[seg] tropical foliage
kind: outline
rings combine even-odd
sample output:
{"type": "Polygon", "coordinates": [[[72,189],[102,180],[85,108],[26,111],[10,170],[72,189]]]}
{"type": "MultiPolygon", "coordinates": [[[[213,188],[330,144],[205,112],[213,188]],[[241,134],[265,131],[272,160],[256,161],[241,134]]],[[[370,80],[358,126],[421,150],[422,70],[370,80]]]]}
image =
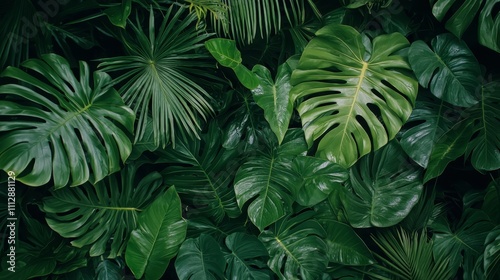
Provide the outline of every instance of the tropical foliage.
{"type": "Polygon", "coordinates": [[[412,279],[500,279],[500,74],[496,63],[500,58],[500,0],[453,1],[332,0],[91,0],[19,0],[0,4],[0,186],[1,266],[0,279],[412,279]]]}

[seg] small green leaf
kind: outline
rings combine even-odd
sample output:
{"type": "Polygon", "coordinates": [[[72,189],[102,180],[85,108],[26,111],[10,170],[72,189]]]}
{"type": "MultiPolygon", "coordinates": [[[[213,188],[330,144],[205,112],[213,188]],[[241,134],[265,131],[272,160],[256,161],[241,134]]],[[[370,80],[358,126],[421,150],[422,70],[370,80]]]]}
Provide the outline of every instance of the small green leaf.
{"type": "Polygon", "coordinates": [[[170,187],[162,196],[158,198],[143,212],[139,215],[138,222],[138,227],[132,231],[127,247],[125,258],[127,264],[136,278],[156,279],[160,279],[165,272],[170,261],[177,253],[181,244],[185,239],[187,228],[187,223],[182,217],[182,209],[180,199],[174,187],[170,187]]]}
{"type": "Polygon", "coordinates": [[[486,238],[485,245],[486,245],[484,255],[484,267],[485,275],[486,279],[497,279],[500,275],[500,224],[490,231],[486,238]]]}
{"type": "Polygon", "coordinates": [[[201,234],[197,239],[187,239],[180,248],[175,263],[175,269],[180,280],[199,279],[224,279],[224,271],[226,263],[224,257],[218,244],[210,235],[205,234],[201,234]]]}
{"type": "Polygon", "coordinates": [[[96,267],[97,280],[121,280],[124,276],[124,269],[120,267],[121,266],[114,261],[109,259],[105,259],[98,264],[97,269],[96,267]]]}
{"type": "Polygon", "coordinates": [[[231,234],[227,237],[225,242],[230,252],[226,257],[228,265],[226,272],[227,279],[240,279],[259,280],[272,279],[270,271],[267,268],[266,262],[269,257],[266,249],[259,239],[254,236],[239,232],[231,234]]]}
{"type": "Polygon", "coordinates": [[[500,3],[500,0],[486,0],[486,3],[481,12],[479,18],[479,43],[499,53],[500,53],[500,18],[497,14],[493,19],[493,10],[494,6],[500,3]]]}
{"type": "Polygon", "coordinates": [[[230,68],[234,71],[240,82],[247,88],[251,90],[256,88],[259,84],[259,81],[256,75],[243,65],[240,51],[237,49],[236,44],[234,40],[225,39],[221,38],[214,38],[216,39],[211,39],[205,42],[205,46],[212,55],[222,66],[230,68]]]}
{"type": "Polygon", "coordinates": [[[125,28],[127,21],[128,18],[131,12],[131,10],[132,0],[122,0],[122,4],[116,4],[112,7],[106,9],[104,12],[107,16],[111,23],[116,26],[123,28],[125,28]]]}

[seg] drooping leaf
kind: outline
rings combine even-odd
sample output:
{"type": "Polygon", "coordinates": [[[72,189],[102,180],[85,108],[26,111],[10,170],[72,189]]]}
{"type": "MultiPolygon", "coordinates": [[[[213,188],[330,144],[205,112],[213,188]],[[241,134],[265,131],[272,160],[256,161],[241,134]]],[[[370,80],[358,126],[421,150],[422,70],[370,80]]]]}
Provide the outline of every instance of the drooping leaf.
{"type": "Polygon", "coordinates": [[[494,226],[486,214],[479,210],[469,208],[464,211],[460,220],[456,225],[452,226],[448,221],[441,219],[434,222],[431,226],[434,233],[433,238],[434,243],[433,250],[435,257],[442,256],[446,256],[450,257],[449,266],[455,274],[459,268],[463,266],[465,279],[472,271],[467,270],[473,268],[475,261],[483,252],[485,247],[485,241],[488,234],[494,226]]]}
{"type": "Polygon", "coordinates": [[[162,183],[161,175],[157,172],[150,173],[143,177],[138,177],[140,163],[132,163],[125,166],[120,173],[110,176],[94,185],[89,184],[76,188],[68,188],[52,191],[52,195],[45,198],[41,210],[45,212],[48,225],[56,232],[66,238],[74,238],[71,244],[78,248],[90,246],[90,256],[99,256],[104,254],[110,246],[108,258],[113,258],[122,254],[130,235],[130,231],[137,226],[138,213],[148,206],[158,193],[159,188],[162,183]]]}
{"type": "Polygon", "coordinates": [[[195,280],[224,279],[224,271],[226,263],[222,252],[217,242],[210,236],[202,233],[197,239],[187,239],[180,248],[175,263],[176,273],[180,280],[195,280]]]}
{"type": "Polygon", "coordinates": [[[350,169],[350,177],[348,181],[348,187],[353,190],[347,194],[343,202],[349,223],[355,228],[378,227],[388,227],[397,224],[403,220],[417,202],[421,194],[423,187],[420,168],[412,164],[398,143],[394,140],[383,148],[361,159],[355,166],[350,169]]]}
{"type": "Polygon", "coordinates": [[[127,55],[100,59],[99,67],[105,72],[118,72],[119,76],[115,78],[114,83],[120,85],[119,92],[125,101],[136,113],[138,117],[138,122],[135,132],[135,141],[142,139],[147,130],[149,117],[152,117],[155,144],[165,147],[171,141],[175,144],[176,134],[185,134],[197,137],[200,129],[199,120],[205,120],[213,111],[209,101],[210,97],[208,93],[200,84],[214,79],[212,72],[213,66],[209,62],[209,54],[203,52],[203,41],[212,35],[195,29],[196,16],[192,14],[183,17],[186,10],[182,8],[178,9],[172,4],[166,11],[161,26],[157,28],[153,11],[150,12],[148,33],[144,31],[140,22],[135,23],[129,22],[128,27],[132,31],[128,32],[121,30],[121,34],[114,34],[122,43],[126,47],[127,55]],[[185,63],[189,60],[196,60],[196,63],[185,63]]]}
{"type": "Polygon", "coordinates": [[[374,259],[370,251],[363,241],[349,225],[333,220],[326,221],[321,221],[324,227],[326,232],[327,255],[330,262],[347,265],[352,265],[356,266],[369,265],[374,263],[374,259]]]}
{"type": "Polygon", "coordinates": [[[451,32],[455,35],[460,38],[465,31],[469,26],[479,10],[483,1],[484,0],[475,0],[461,1],[457,2],[456,0],[433,0],[431,2],[433,15],[441,22],[445,17],[452,10],[454,10],[450,8],[456,4],[461,3],[460,7],[456,9],[446,22],[445,27],[451,32]]]}
{"type": "Polygon", "coordinates": [[[344,183],[348,177],[347,171],[341,166],[330,161],[314,157],[299,156],[294,159],[292,167],[300,175],[302,182],[296,199],[299,204],[305,206],[313,206],[326,199],[335,188],[342,187],[340,183],[344,183]]]}
{"type": "Polygon", "coordinates": [[[236,44],[234,40],[225,39],[221,38],[214,38],[216,39],[211,39],[205,42],[205,46],[209,51],[212,55],[222,66],[230,68],[234,71],[239,80],[246,88],[251,89],[255,89],[259,85],[259,81],[255,73],[251,71],[242,64],[241,52],[237,49],[236,44]]]}
{"type": "Polygon", "coordinates": [[[500,4],[500,0],[486,0],[485,5],[482,10],[479,17],[479,43],[499,53],[500,53],[500,18],[498,14],[493,18],[493,12],[494,6],[500,4]]]}
{"type": "Polygon", "coordinates": [[[242,208],[248,201],[248,217],[261,231],[266,227],[275,222],[282,217],[291,212],[291,206],[297,191],[300,186],[300,181],[298,175],[293,171],[292,166],[293,158],[307,150],[302,131],[295,129],[290,131],[284,136],[286,137],[279,148],[275,137],[266,147],[266,150],[258,152],[255,156],[251,157],[239,168],[234,181],[234,188],[239,207],[242,208]]]}
{"type": "Polygon", "coordinates": [[[138,219],[138,227],[132,231],[131,236],[128,242],[125,257],[127,265],[131,270],[136,278],[156,279],[160,279],[165,272],[170,261],[177,253],[186,236],[187,224],[182,215],[181,201],[174,187],[170,187],[164,194],[156,199],[145,211],[141,213],[138,219]]]}
{"type": "Polygon", "coordinates": [[[485,243],[484,259],[484,263],[485,279],[497,279],[500,275],[500,227],[498,224],[494,229],[489,232],[486,238],[485,243]]]}
{"type": "Polygon", "coordinates": [[[269,230],[263,231],[259,236],[259,238],[268,250],[270,257],[268,264],[271,269],[277,274],[280,279],[318,279],[325,271],[328,260],[326,250],[326,245],[323,239],[325,235],[324,229],[317,221],[313,219],[314,212],[305,212],[295,217],[286,216],[271,226],[269,230]]]}
{"type": "Polygon", "coordinates": [[[465,121],[470,125],[473,132],[472,137],[468,143],[466,153],[467,155],[471,154],[471,160],[473,167],[480,171],[491,171],[500,169],[500,130],[496,129],[500,126],[500,80],[496,80],[483,85],[480,90],[480,102],[473,107],[469,108],[464,112],[467,117],[465,121]]]}
{"type": "Polygon", "coordinates": [[[56,188],[64,187],[70,182],[71,186],[80,185],[88,181],[95,183],[112,173],[120,170],[120,160],[124,162],[130,154],[132,146],[128,133],[133,130],[134,115],[130,108],[126,107],[117,92],[109,86],[111,79],[107,74],[100,72],[93,72],[93,84],[91,88],[89,66],[84,62],[80,62],[80,78],[75,77],[67,61],[56,54],[47,54],[38,59],[24,61],[23,66],[40,74],[44,79],[40,79],[17,68],[9,67],[0,76],[15,79],[25,84],[5,84],[0,86],[0,95],[9,96],[9,101],[3,100],[0,106],[3,118],[0,122],[1,141],[0,154],[0,169],[21,174],[17,179],[27,185],[38,186],[45,184],[52,178],[56,188]]]}
{"type": "Polygon", "coordinates": [[[131,10],[132,0],[122,0],[122,4],[114,4],[114,6],[108,8],[103,11],[107,16],[111,23],[116,26],[123,28],[125,28],[127,21],[128,18],[131,12],[131,10]]]}
{"type": "Polygon", "coordinates": [[[440,34],[431,41],[432,49],[427,46],[423,41],[417,41],[412,44],[409,51],[409,62],[419,81],[420,85],[426,88],[429,88],[433,95],[445,101],[454,105],[468,107],[477,103],[478,99],[476,92],[480,85],[480,79],[481,74],[478,62],[465,43],[451,34],[440,34]]]}
{"type": "Polygon", "coordinates": [[[230,235],[226,238],[225,243],[230,252],[226,257],[226,260],[228,264],[226,271],[226,279],[240,279],[259,280],[272,279],[270,272],[267,268],[266,262],[269,257],[266,249],[259,239],[255,236],[239,232],[230,235]]]}
{"type": "Polygon", "coordinates": [[[400,51],[410,45],[400,33],[379,36],[373,40],[373,47],[366,49],[361,35],[353,27],[333,24],[320,29],[309,43],[301,57],[297,68],[292,75],[292,99],[300,102],[298,109],[308,143],[311,147],[313,141],[321,138],[317,150],[316,155],[348,167],[355,163],[362,156],[385,145],[393,138],[410,115],[417,95],[417,83],[412,76],[407,74],[410,67],[405,58],[400,51]]]}
{"type": "Polygon", "coordinates": [[[202,135],[202,140],[196,140],[185,138],[180,138],[175,148],[169,147],[165,150],[159,152],[160,158],[158,163],[170,163],[171,165],[162,171],[166,183],[170,185],[175,185],[178,193],[190,206],[193,213],[206,215],[216,222],[221,222],[226,215],[232,218],[239,216],[241,212],[237,204],[234,191],[231,184],[238,167],[239,154],[237,149],[229,150],[222,148],[221,130],[212,122],[206,135],[202,135]]]}
{"type": "Polygon", "coordinates": [[[252,70],[256,75],[259,81],[258,85],[252,92],[255,101],[264,111],[264,115],[269,124],[278,139],[278,143],[281,144],[288,128],[293,111],[293,102],[290,97],[290,89],[291,91],[290,78],[293,70],[295,69],[299,59],[295,56],[290,58],[283,64],[278,67],[278,70],[275,81],[271,76],[270,70],[261,65],[254,66],[252,70]]]}

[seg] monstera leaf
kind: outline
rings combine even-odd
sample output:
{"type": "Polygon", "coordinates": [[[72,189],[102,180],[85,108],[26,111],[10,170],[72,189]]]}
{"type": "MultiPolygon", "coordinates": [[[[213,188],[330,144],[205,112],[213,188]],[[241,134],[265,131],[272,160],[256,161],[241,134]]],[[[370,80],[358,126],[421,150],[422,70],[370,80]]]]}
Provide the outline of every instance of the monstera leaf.
{"type": "Polygon", "coordinates": [[[90,245],[90,256],[99,256],[104,254],[110,246],[109,258],[114,258],[123,252],[131,230],[137,226],[138,213],[146,207],[157,194],[162,182],[161,175],[157,172],[150,173],[142,178],[137,177],[140,164],[132,163],[125,166],[120,173],[110,176],[94,185],[88,184],[78,188],[68,188],[52,191],[52,195],[45,198],[41,208],[46,214],[47,223],[51,228],[65,238],[76,238],[70,243],[74,246],[79,248],[90,245]]]}
{"type": "Polygon", "coordinates": [[[221,132],[215,124],[211,123],[208,133],[202,136],[202,140],[196,140],[181,138],[176,145],[175,149],[170,147],[164,151],[159,153],[161,157],[158,162],[166,162],[172,164],[162,172],[165,178],[165,182],[170,185],[175,185],[178,192],[192,208],[192,212],[199,213],[205,213],[217,222],[221,222],[226,215],[233,218],[237,217],[241,213],[236,201],[234,190],[231,184],[236,172],[238,157],[238,149],[227,150],[222,147],[221,132]]]}
{"type": "Polygon", "coordinates": [[[80,78],[74,77],[68,62],[63,58],[54,54],[47,54],[38,59],[24,61],[23,66],[41,74],[40,79],[17,68],[8,67],[0,76],[17,79],[22,84],[8,84],[0,86],[0,95],[7,96],[0,104],[2,115],[0,123],[1,141],[0,154],[0,169],[12,171],[16,174],[24,174],[16,179],[30,186],[41,186],[53,178],[54,187],[59,188],[66,186],[71,179],[71,186],[80,185],[88,181],[95,183],[112,173],[120,170],[120,160],[125,161],[131,152],[132,146],[128,134],[133,130],[134,114],[124,103],[116,91],[109,86],[111,79],[106,73],[95,72],[93,76],[93,88],[90,84],[90,75],[88,65],[84,62],[80,62],[80,78]]]}
{"type": "Polygon", "coordinates": [[[480,85],[479,78],[481,74],[478,62],[465,43],[454,36],[450,34],[442,34],[433,39],[431,43],[432,51],[424,41],[417,41],[412,44],[409,53],[409,61],[421,85],[426,88],[428,87],[435,96],[448,102],[454,105],[466,107],[476,104],[478,100],[475,94],[480,85]]]}
{"type": "Polygon", "coordinates": [[[410,162],[401,148],[395,140],[381,150],[377,151],[362,159],[350,170],[350,178],[347,185],[352,189],[352,193],[348,194],[343,202],[346,209],[348,220],[353,227],[362,228],[374,226],[379,227],[388,227],[397,224],[403,220],[417,202],[421,194],[423,188],[421,175],[421,170],[410,162]]]}
{"type": "Polygon", "coordinates": [[[160,279],[165,272],[171,259],[178,253],[179,248],[186,237],[187,225],[186,221],[182,217],[182,209],[180,199],[174,187],[170,187],[166,192],[159,197],[143,212],[139,216],[137,223],[138,227],[132,231],[131,236],[128,242],[125,257],[127,265],[138,280],[144,276],[145,279],[160,279]]]}
{"type": "Polygon", "coordinates": [[[370,43],[352,27],[333,24],[320,29],[304,50],[297,68],[292,75],[292,98],[300,103],[297,109],[301,117],[307,141],[311,145],[313,140],[321,138],[317,150],[316,155],[348,167],[355,163],[360,157],[387,144],[396,134],[410,115],[417,95],[417,82],[408,73],[410,66],[400,51],[409,46],[409,42],[399,33],[379,36],[370,43]]]}
{"type": "Polygon", "coordinates": [[[479,10],[483,1],[484,0],[470,0],[466,1],[446,0],[432,0],[431,2],[433,15],[441,22],[449,12],[456,2],[461,4],[459,8],[455,10],[451,16],[446,22],[445,27],[451,32],[458,37],[461,37],[462,35],[471,23],[474,18],[479,10]]]}
{"type": "Polygon", "coordinates": [[[226,238],[225,243],[230,252],[231,253],[226,255],[228,266],[226,270],[226,275],[227,279],[240,279],[261,280],[272,279],[270,271],[266,267],[266,262],[268,258],[268,253],[265,247],[257,237],[239,232],[230,235],[226,238]]]}
{"type": "Polygon", "coordinates": [[[480,14],[479,21],[479,42],[483,45],[500,53],[500,17],[498,17],[498,13],[494,18],[493,10],[495,5],[499,5],[497,4],[500,3],[500,0],[486,0],[486,3],[480,14]]]}
{"type": "Polygon", "coordinates": [[[201,234],[197,239],[189,239],[184,242],[180,248],[175,263],[176,272],[180,280],[199,279],[223,279],[224,275],[224,271],[226,263],[222,252],[217,242],[209,235],[205,234],[201,234]]]}
{"type": "Polygon", "coordinates": [[[323,240],[325,233],[320,224],[312,218],[315,212],[305,212],[295,217],[287,216],[280,220],[270,227],[270,229],[263,232],[259,235],[259,239],[263,242],[269,253],[270,259],[268,262],[269,267],[277,274],[280,279],[318,279],[325,271],[328,260],[325,249],[326,245],[323,240]]]}
{"type": "Polygon", "coordinates": [[[263,151],[251,158],[241,166],[236,175],[234,182],[234,188],[239,207],[242,208],[249,201],[248,211],[248,215],[250,219],[261,231],[266,227],[275,222],[282,217],[291,212],[291,206],[297,191],[300,186],[300,181],[298,175],[292,169],[293,158],[298,155],[306,151],[306,146],[301,130],[294,129],[288,132],[283,142],[279,148],[276,139],[267,145],[267,151],[263,151]]]}

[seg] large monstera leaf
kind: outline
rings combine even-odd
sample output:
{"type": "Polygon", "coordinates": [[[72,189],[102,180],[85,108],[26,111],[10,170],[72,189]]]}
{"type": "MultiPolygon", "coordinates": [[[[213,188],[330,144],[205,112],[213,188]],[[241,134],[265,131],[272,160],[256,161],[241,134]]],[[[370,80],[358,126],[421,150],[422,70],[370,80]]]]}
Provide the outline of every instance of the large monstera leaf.
{"type": "Polygon", "coordinates": [[[350,179],[347,185],[353,191],[347,194],[343,203],[346,210],[348,220],[353,227],[360,228],[364,228],[373,226],[380,227],[388,227],[396,224],[400,222],[406,217],[418,200],[421,194],[423,186],[422,182],[421,169],[412,164],[395,139],[383,148],[360,160],[350,171],[350,179]]]}
{"type": "Polygon", "coordinates": [[[259,238],[267,249],[269,253],[270,258],[268,262],[269,267],[278,275],[279,279],[320,279],[320,277],[325,271],[328,260],[326,250],[327,246],[323,239],[326,234],[320,223],[313,219],[314,212],[305,212],[293,217],[287,216],[280,220],[270,227],[270,229],[263,232],[259,235],[259,238]]]}
{"type": "Polygon", "coordinates": [[[293,73],[291,82],[294,87],[291,92],[293,100],[298,100],[300,104],[297,109],[301,117],[307,141],[311,145],[313,140],[320,139],[316,155],[348,167],[355,163],[360,157],[387,144],[396,134],[410,115],[416,98],[418,86],[416,81],[409,73],[410,67],[401,51],[410,45],[403,35],[396,33],[378,36],[371,43],[352,27],[334,24],[320,29],[304,50],[297,68],[293,73]]]}
{"type": "MultiPolygon", "coordinates": [[[[297,173],[292,169],[293,160],[296,156],[306,151],[306,145],[301,130],[296,129],[288,131],[281,145],[278,147],[277,139],[268,143],[265,150],[258,153],[242,165],[236,174],[234,188],[239,207],[243,208],[245,204],[249,202],[248,209],[248,215],[251,221],[262,231],[263,229],[291,212],[291,206],[298,190],[301,185],[301,180],[297,173]]],[[[270,135],[274,135],[269,131],[270,135]]]]}
{"type": "Polygon", "coordinates": [[[22,175],[16,178],[29,186],[39,186],[45,184],[52,178],[55,188],[65,187],[69,181],[72,186],[80,185],[88,181],[96,183],[106,176],[120,169],[120,160],[125,161],[129,155],[132,147],[128,133],[133,130],[134,114],[124,103],[116,91],[109,86],[111,79],[106,73],[94,72],[92,87],[89,66],[84,62],[80,62],[80,76],[76,77],[65,59],[55,54],[47,54],[38,59],[24,61],[23,66],[41,75],[34,76],[14,67],[8,67],[1,76],[16,79],[21,83],[0,85],[0,94],[5,97],[0,104],[0,109],[3,117],[0,123],[1,141],[0,154],[0,168],[22,175]]]}
{"type": "Polygon", "coordinates": [[[204,213],[219,224],[226,215],[232,218],[239,216],[241,212],[236,201],[234,190],[230,185],[236,172],[237,164],[239,156],[238,149],[228,150],[222,147],[222,133],[214,123],[212,123],[207,134],[202,135],[202,140],[194,140],[181,138],[176,145],[175,149],[170,147],[164,151],[160,152],[161,157],[158,162],[164,162],[172,164],[162,172],[167,184],[176,186],[177,191],[190,206],[193,213],[204,213]]]}
{"type": "Polygon", "coordinates": [[[87,184],[78,188],[68,188],[52,191],[52,195],[45,198],[41,207],[46,214],[47,224],[56,232],[66,238],[73,238],[72,245],[79,248],[90,245],[90,256],[99,256],[109,252],[107,257],[114,258],[123,252],[130,233],[130,229],[136,228],[138,212],[143,211],[156,196],[162,183],[161,175],[157,172],[150,173],[142,178],[137,176],[141,171],[139,162],[126,165],[121,172],[110,176],[94,185],[87,184]]]}

